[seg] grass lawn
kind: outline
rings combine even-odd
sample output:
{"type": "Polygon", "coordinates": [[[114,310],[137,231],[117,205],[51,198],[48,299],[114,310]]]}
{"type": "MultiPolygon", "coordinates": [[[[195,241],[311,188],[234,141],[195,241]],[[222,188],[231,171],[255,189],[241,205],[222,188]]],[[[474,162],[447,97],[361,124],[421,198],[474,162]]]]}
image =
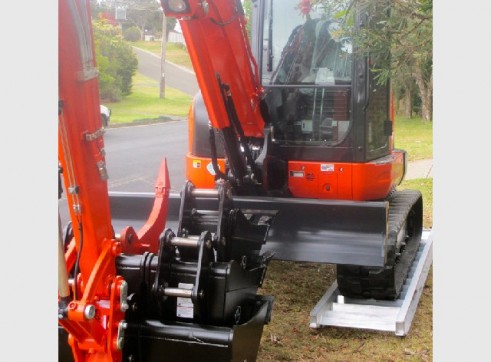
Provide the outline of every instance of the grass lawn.
{"type": "Polygon", "coordinates": [[[164,100],[160,98],[159,93],[160,87],[158,82],[142,75],[137,72],[133,79],[133,93],[124,98],[122,102],[105,103],[112,111],[110,125],[137,122],[148,122],[168,120],[171,117],[186,117],[192,98],[188,95],[176,89],[166,87],[164,100]]]}
{"type": "MultiPolygon", "coordinates": [[[[395,336],[393,333],[361,330],[346,328],[334,328],[328,327],[317,330],[309,329],[309,314],[330,285],[335,281],[336,275],[335,266],[329,264],[289,262],[273,260],[269,266],[263,286],[260,290],[261,294],[275,296],[271,322],[265,326],[259,351],[258,361],[405,361],[433,361],[433,275],[431,267],[409,333],[404,337],[395,336]]],[[[424,201],[424,228],[432,227],[432,211],[433,179],[416,179],[403,182],[399,189],[418,189],[422,192],[424,201]]]]}
{"type": "MultiPolygon", "coordinates": [[[[188,53],[186,49],[183,45],[175,43],[168,43],[166,49],[166,59],[171,62],[185,67],[191,69],[192,69],[192,64],[188,53]]],[[[138,41],[133,43],[133,46],[146,50],[155,54],[161,57],[162,45],[160,41],[138,41]]]]}
{"type": "Polygon", "coordinates": [[[397,189],[413,189],[420,190],[423,196],[423,228],[431,228],[433,225],[433,178],[426,178],[424,179],[405,180],[397,189]]]}
{"type": "Polygon", "coordinates": [[[265,326],[259,350],[258,361],[367,361],[371,362],[386,361],[432,361],[433,356],[432,335],[432,271],[431,268],[410,330],[405,337],[396,336],[392,333],[344,328],[328,327],[314,330],[309,327],[309,313],[336,278],[334,265],[313,263],[297,263],[273,260],[268,268],[263,286],[260,290],[261,294],[275,296],[271,322],[265,326]]]}
{"type": "Polygon", "coordinates": [[[396,116],[394,130],[394,143],[396,148],[400,148],[406,150],[408,153],[408,160],[412,161],[425,159],[429,159],[433,157],[433,134],[432,129],[433,123],[425,121],[420,118],[409,119],[396,116]]]}
{"type": "MultiPolygon", "coordinates": [[[[395,336],[393,333],[361,330],[346,328],[334,328],[328,327],[317,330],[309,329],[309,313],[336,278],[335,266],[330,264],[290,262],[273,260],[268,268],[264,284],[260,290],[261,294],[275,296],[271,322],[265,326],[259,351],[258,361],[420,361],[433,361],[433,277],[431,267],[409,333],[404,337],[395,336]]],[[[424,228],[432,228],[433,186],[433,179],[404,180],[398,189],[419,189],[423,195],[423,220],[424,228]]]]}

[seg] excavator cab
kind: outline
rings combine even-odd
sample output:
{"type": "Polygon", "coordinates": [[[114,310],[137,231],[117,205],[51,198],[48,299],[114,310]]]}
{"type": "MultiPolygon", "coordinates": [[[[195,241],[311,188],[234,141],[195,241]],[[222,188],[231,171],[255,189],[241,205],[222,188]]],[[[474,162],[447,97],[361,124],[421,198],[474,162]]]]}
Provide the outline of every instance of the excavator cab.
{"type": "Polygon", "coordinates": [[[390,83],[377,84],[372,73],[374,56],[359,55],[351,36],[370,16],[368,11],[359,10],[355,16],[347,11],[352,1],[340,2],[330,7],[321,4],[300,6],[297,0],[259,2],[253,27],[257,33],[253,38],[252,48],[258,59],[261,82],[264,89],[271,131],[270,162],[276,163],[275,169],[282,169],[281,164],[289,164],[283,174],[274,174],[276,179],[283,177],[282,185],[288,184],[288,190],[293,196],[332,199],[372,200],[384,198],[404,178],[405,152],[394,153],[392,149],[392,121],[390,113],[390,83]],[[383,162],[391,164],[383,171],[386,175],[373,177],[370,162],[383,157],[390,157],[383,162]],[[324,180],[327,171],[343,181],[322,182],[314,186],[312,180],[324,180]],[[302,172],[306,162],[315,163],[309,172],[302,172]],[[375,184],[365,182],[374,178],[385,180],[375,184]],[[343,174],[337,172],[341,168],[345,170],[343,174]]]}
{"type": "Polygon", "coordinates": [[[341,143],[346,137],[351,126],[349,96],[351,92],[351,78],[353,62],[352,44],[349,36],[343,36],[340,22],[331,17],[322,10],[312,11],[307,15],[302,14],[295,6],[296,2],[282,3],[280,7],[277,2],[270,2],[268,8],[268,14],[265,18],[262,37],[263,47],[261,67],[262,83],[266,90],[266,99],[272,123],[272,136],[275,141],[282,143],[331,146],[341,143]]]}
{"type": "Polygon", "coordinates": [[[255,188],[248,187],[245,191],[236,186],[237,195],[258,194],[271,196],[366,201],[383,199],[392,192],[404,177],[406,166],[406,152],[393,149],[393,118],[391,114],[390,83],[378,84],[373,73],[377,58],[384,54],[363,54],[352,39],[359,29],[373,22],[373,9],[360,8],[354,1],[336,2],[336,7],[295,0],[262,0],[254,2],[251,20],[250,48],[247,40],[241,53],[227,46],[216,46],[240,37],[231,35],[231,23],[212,42],[204,37],[199,43],[195,35],[197,19],[189,18],[180,22],[194,34],[189,37],[190,49],[197,48],[204,53],[195,61],[201,92],[195,99],[190,114],[190,148],[187,157],[186,177],[197,187],[213,188],[218,170],[224,171],[231,170],[240,185],[244,174],[249,174],[255,188]],[[200,79],[200,68],[206,69],[206,75],[219,74],[221,82],[229,88],[229,103],[235,106],[235,132],[231,132],[220,124],[225,116],[213,116],[222,100],[210,102],[207,88],[216,83],[215,79],[200,79]],[[240,139],[240,149],[248,169],[237,176],[235,171],[238,157],[230,151],[230,145],[240,139]],[[219,53],[224,58],[238,61],[249,56],[235,71],[230,61],[226,66],[214,55],[219,53]],[[252,80],[256,82],[256,89],[244,87],[252,80]],[[217,63],[204,67],[206,57],[217,63]],[[210,124],[217,135],[210,141],[210,124]],[[206,48],[202,44],[207,41],[211,42],[206,48]],[[251,70],[245,71],[245,63],[251,70]],[[249,106],[250,112],[242,111],[249,106]]]}

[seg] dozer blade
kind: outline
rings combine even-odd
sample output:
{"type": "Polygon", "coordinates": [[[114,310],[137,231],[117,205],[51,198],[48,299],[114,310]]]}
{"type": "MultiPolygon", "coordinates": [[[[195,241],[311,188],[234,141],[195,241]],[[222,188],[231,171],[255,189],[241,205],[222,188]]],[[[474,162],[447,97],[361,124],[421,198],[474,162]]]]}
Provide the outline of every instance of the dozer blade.
{"type": "MultiPolygon", "coordinates": [[[[242,210],[244,214],[251,212],[276,213],[267,240],[262,250],[273,252],[276,260],[300,261],[384,267],[386,261],[388,210],[388,202],[364,202],[260,197],[239,197],[233,196],[233,206],[242,210]]],[[[152,208],[154,197],[153,193],[133,193],[109,192],[114,231],[121,230],[129,224],[136,228],[143,224],[152,208]]],[[[166,227],[176,229],[179,217],[180,194],[170,193],[166,227]]],[[[216,206],[217,201],[209,198],[196,199],[198,209],[210,209],[216,206]]]]}

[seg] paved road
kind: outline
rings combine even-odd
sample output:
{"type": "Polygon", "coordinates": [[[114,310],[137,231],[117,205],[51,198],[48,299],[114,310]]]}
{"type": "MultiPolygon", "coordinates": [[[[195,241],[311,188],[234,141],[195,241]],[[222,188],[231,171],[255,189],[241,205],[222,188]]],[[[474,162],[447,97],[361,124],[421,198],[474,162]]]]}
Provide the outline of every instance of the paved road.
{"type": "Polygon", "coordinates": [[[185,158],[188,142],[187,120],[182,120],[142,126],[135,126],[112,128],[107,129],[104,138],[107,168],[109,176],[108,185],[110,191],[153,192],[156,178],[162,159],[166,157],[170,176],[171,186],[172,191],[179,191],[184,183],[185,179],[185,158]]]}
{"type": "MultiPolygon", "coordinates": [[[[197,93],[199,89],[194,72],[191,71],[181,66],[171,63],[167,61],[165,70],[166,80],[166,86],[180,90],[188,95],[193,96],[197,93]]],[[[143,75],[160,82],[161,64],[161,58],[154,54],[139,48],[133,47],[138,59],[138,69],[143,75]]]]}

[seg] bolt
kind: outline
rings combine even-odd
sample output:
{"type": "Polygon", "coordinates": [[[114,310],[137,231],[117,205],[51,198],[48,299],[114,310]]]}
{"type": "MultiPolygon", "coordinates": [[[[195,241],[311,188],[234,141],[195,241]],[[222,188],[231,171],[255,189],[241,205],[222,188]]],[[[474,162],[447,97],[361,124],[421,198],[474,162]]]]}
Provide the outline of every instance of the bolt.
{"type": "Polygon", "coordinates": [[[115,256],[119,256],[117,255],[121,254],[123,248],[122,247],[121,243],[117,241],[114,241],[114,242],[111,249],[112,253],[115,256]]]}
{"type": "Polygon", "coordinates": [[[84,317],[88,320],[90,320],[94,318],[96,313],[96,309],[94,305],[88,304],[84,309],[84,317]]]}
{"type": "Polygon", "coordinates": [[[126,281],[122,281],[120,287],[120,309],[123,313],[124,312],[129,308],[129,306],[127,302],[127,297],[128,285],[126,281]]]}
{"type": "Polygon", "coordinates": [[[124,345],[124,331],[127,327],[127,322],[123,321],[121,321],[118,326],[117,343],[117,348],[120,350],[122,350],[124,345]]]}
{"type": "Polygon", "coordinates": [[[121,337],[117,339],[117,346],[118,350],[122,350],[123,348],[124,342],[124,338],[121,338],[121,337]]]}
{"type": "Polygon", "coordinates": [[[207,1],[203,1],[202,4],[204,13],[206,14],[204,15],[208,14],[209,10],[209,5],[207,1]]]}

